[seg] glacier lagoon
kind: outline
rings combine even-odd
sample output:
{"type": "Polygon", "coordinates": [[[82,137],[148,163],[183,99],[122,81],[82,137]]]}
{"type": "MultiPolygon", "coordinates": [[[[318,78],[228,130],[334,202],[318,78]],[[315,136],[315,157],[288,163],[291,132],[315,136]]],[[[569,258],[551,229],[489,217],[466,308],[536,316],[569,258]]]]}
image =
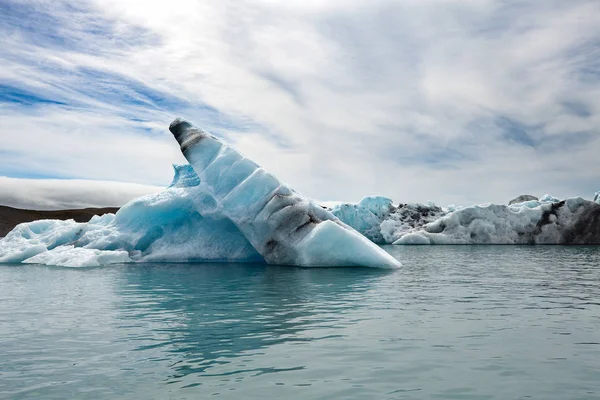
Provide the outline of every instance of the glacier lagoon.
{"type": "Polygon", "coordinates": [[[98,268],[66,268],[37,265],[0,265],[0,398],[15,399],[167,399],[263,399],[267,398],[308,399],[591,399],[600,397],[600,248],[592,246],[384,246],[404,267],[393,270],[366,268],[301,268],[250,263],[149,263],[119,264],[98,268]]]}
{"type": "Polygon", "coordinates": [[[600,247],[519,246],[523,244],[600,244],[600,199],[596,192],[594,200],[523,196],[523,200],[509,205],[488,204],[469,207],[439,207],[433,204],[394,204],[387,197],[366,197],[359,203],[321,206],[292,189],[218,139],[180,120],[170,127],[190,164],[176,167],[172,184],[162,192],[134,199],[114,214],[93,217],[88,223],[46,219],[18,225],[0,243],[0,397],[13,399],[114,398],[245,398],[352,399],[377,398],[502,399],[506,398],[579,399],[596,398],[600,392],[600,322],[599,285],[600,247]],[[445,244],[449,246],[398,246],[409,244],[445,244]],[[338,268],[298,268],[293,266],[334,266],[338,268]],[[488,246],[496,242],[518,246],[488,246]]]}

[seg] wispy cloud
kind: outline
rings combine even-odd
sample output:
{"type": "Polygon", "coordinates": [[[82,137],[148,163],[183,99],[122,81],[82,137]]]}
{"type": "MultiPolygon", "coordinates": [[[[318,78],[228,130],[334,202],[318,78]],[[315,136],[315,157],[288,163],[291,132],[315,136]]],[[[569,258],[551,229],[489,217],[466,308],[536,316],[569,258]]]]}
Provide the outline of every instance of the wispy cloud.
{"type": "Polygon", "coordinates": [[[207,2],[189,1],[154,2],[111,0],[84,2],[75,7],[61,1],[9,2],[0,4],[1,63],[0,76],[0,174],[12,176],[52,176],[129,181],[153,184],[169,183],[172,162],[183,162],[166,128],[171,119],[181,115],[226,138],[253,159],[307,195],[320,199],[355,200],[366,194],[384,194],[398,201],[434,201],[446,203],[502,202],[522,193],[590,196],[600,185],[597,163],[600,146],[600,5],[596,0],[525,2],[490,0],[322,1],[290,0],[282,3],[268,0],[207,2]]]}

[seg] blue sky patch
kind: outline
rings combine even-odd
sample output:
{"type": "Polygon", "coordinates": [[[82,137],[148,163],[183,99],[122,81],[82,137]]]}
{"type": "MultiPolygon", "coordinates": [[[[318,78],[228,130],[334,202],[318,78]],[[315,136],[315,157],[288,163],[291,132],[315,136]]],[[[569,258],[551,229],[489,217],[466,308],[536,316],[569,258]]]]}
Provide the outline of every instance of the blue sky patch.
{"type": "Polygon", "coordinates": [[[144,44],[158,43],[158,37],[149,31],[135,26],[128,26],[124,30],[122,26],[117,29],[117,23],[102,16],[90,8],[74,3],[70,4],[58,1],[49,3],[39,2],[26,3],[10,0],[0,1],[0,33],[5,36],[18,35],[24,38],[28,42],[47,48],[55,48],[86,53],[94,53],[101,52],[105,49],[130,48],[144,44]]]}
{"type": "Polygon", "coordinates": [[[0,103],[4,103],[17,104],[25,106],[32,106],[40,104],[44,104],[67,105],[64,102],[44,97],[27,90],[12,86],[3,84],[0,84],[0,103]]]}

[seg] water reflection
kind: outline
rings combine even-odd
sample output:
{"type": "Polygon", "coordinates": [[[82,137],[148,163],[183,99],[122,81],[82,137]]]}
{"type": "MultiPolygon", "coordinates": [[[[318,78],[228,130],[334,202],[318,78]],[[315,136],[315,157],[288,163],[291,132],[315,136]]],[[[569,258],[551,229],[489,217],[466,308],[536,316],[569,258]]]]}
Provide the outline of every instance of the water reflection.
{"type": "MultiPolygon", "coordinates": [[[[114,290],[122,302],[118,305],[119,317],[123,323],[119,328],[128,332],[122,340],[137,342],[136,349],[152,353],[156,360],[169,360],[173,372],[166,380],[174,382],[187,375],[211,376],[211,368],[228,364],[235,360],[236,365],[227,369],[229,374],[253,371],[257,374],[282,371],[271,367],[246,369],[243,356],[259,355],[261,349],[280,344],[291,344],[324,339],[339,336],[344,325],[337,322],[345,313],[362,305],[372,283],[384,278],[389,273],[382,270],[355,268],[309,269],[258,265],[222,264],[168,264],[164,265],[137,265],[125,268],[121,285],[114,290]]],[[[295,365],[282,370],[303,369],[304,365],[295,365]]]]}

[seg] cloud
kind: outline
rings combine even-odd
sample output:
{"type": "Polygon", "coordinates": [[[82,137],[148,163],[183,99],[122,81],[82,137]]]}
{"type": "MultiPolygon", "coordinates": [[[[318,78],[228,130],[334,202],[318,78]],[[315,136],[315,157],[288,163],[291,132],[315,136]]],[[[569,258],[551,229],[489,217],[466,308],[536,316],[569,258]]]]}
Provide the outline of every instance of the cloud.
{"type": "Polygon", "coordinates": [[[4,2],[0,22],[2,70],[0,74],[0,153],[3,157],[0,173],[11,176],[38,175],[167,184],[171,174],[170,164],[183,161],[166,128],[171,119],[181,115],[233,143],[240,150],[305,194],[318,199],[357,200],[367,194],[383,194],[402,202],[433,200],[440,203],[468,204],[488,201],[503,202],[521,193],[592,196],[600,180],[596,155],[600,150],[600,25],[600,4],[593,0],[522,2],[493,0],[319,1],[191,1],[154,2],[105,0],[80,3],[76,8],[65,2],[4,2]],[[13,133],[26,131],[32,140],[25,142],[13,133]]]}
{"type": "Polygon", "coordinates": [[[29,179],[0,177],[0,185],[3,189],[0,193],[0,204],[18,208],[40,210],[73,209],[91,207],[120,207],[132,199],[161,191],[162,187],[119,182],[59,179],[29,179]]]}

